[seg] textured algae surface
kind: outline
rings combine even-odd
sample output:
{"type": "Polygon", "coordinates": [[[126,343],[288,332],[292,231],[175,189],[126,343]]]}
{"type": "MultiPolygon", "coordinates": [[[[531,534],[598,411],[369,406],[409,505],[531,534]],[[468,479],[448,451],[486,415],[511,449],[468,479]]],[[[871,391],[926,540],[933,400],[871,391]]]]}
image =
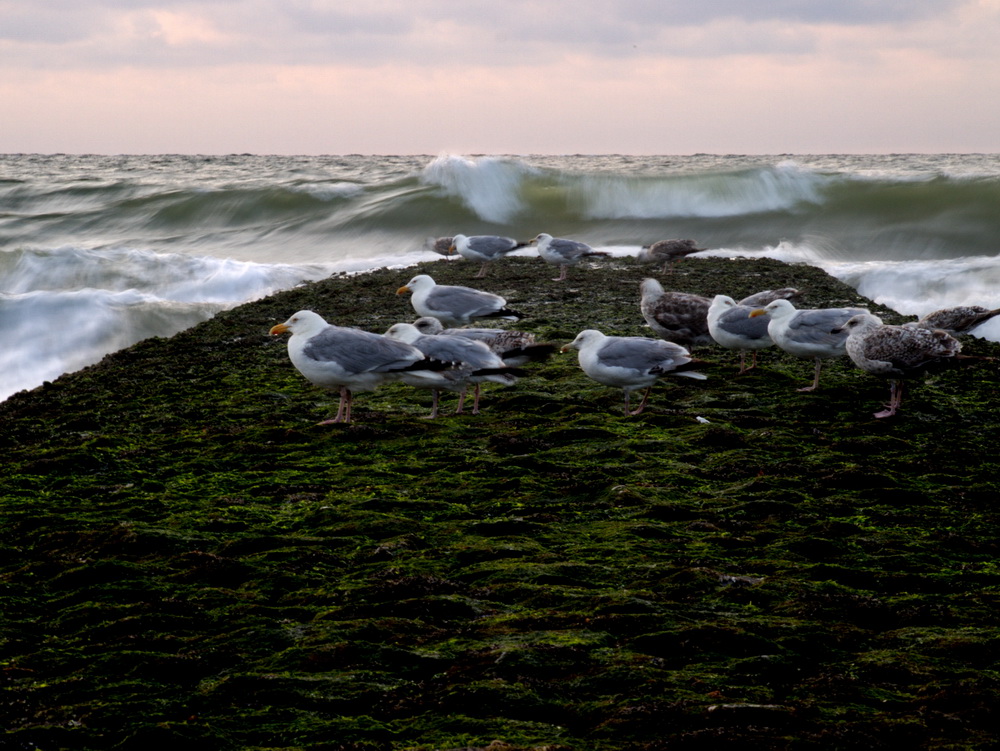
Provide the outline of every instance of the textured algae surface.
{"type": "MultiPolygon", "coordinates": [[[[486,387],[481,415],[453,415],[454,396],[446,397],[442,418],[429,422],[430,394],[395,384],[355,398],[354,425],[316,426],[336,409],[336,396],[311,388],[288,363],[284,340],[266,332],[298,309],[312,308],[334,323],[379,331],[416,316],[395,289],[417,272],[499,293],[527,317],[518,326],[561,345],[591,326],[610,334],[649,335],[638,312],[640,279],[656,275],[669,290],[737,296],[777,286],[800,286],[810,307],[866,303],[892,323],[897,318],[816,269],[766,260],[687,259],[670,276],[621,258],[571,270],[569,282],[551,283],[552,269],[533,258],[509,258],[475,281],[476,265],[459,261],[331,278],[234,309],[170,339],[152,339],[0,405],[2,577],[0,746],[21,749],[518,749],[869,748],[875,744],[917,749],[993,749],[1000,730],[998,511],[998,362],[986,360],[916,382],[895,419],[873,420],[889,389],[843,360],[827,363],[817,393],[794,391],[811,380],[812,363],[763,350],[758,369],[737,377],[737,354],[710,346],[695,351],[709,380],[667,379],[656,386],[643,415],[623,417],[621,393],[586,379],[572,354],[556,355],[512,388],[486,387]]],[[[966,353],[998,356],[998,346],[970,338],[966,353]]]]}

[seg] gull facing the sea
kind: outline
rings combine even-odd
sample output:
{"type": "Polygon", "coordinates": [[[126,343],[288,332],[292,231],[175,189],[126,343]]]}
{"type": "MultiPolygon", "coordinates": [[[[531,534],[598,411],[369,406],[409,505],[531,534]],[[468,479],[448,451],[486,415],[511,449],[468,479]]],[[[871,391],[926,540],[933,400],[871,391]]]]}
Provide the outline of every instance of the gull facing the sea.
{"type": "Polygon", "coordinates": [[[648,246],[642,246],[637,256],[637,260],[641,263],[662,263],[662,272],[672,272],[674,264],[687,256],[707,249],[698,247],[693,239],[670,239],[656,242],[648,246]]]}
{"type": "Polygon", "coordinates": [[[468,260],[480,261],[482,265],[475,277],[480,278],[485,277],[489,264],[520,248],[527,247],[527,243],[521,243],[512,238],[499,236],[485,235],[466,236],[462,234],[458,234],[453,237],[452,249],[468,260]]]}
{"type": "Polygon", "coordinates": [[[707,320],[710,301],[707,297],[681,292],[665,291],[657,279],[647,278],[640,283],[640,311],[645,321],[660,338],[687,348],[712,343],[707,320]]]}
{"type": "Polygon", "coordinates": [[[572,240],[561,238],[555,238],[546,233],[540,233],[528,243],[537,245],[539,254],[547,263],[560,266],[560,275],[552,281],[561,281],[567,278],[568,267],[576,265],[586,257],[597,256],[609,256],[610,253],[603,251],[595,251],[587,244],[572,240]]]}

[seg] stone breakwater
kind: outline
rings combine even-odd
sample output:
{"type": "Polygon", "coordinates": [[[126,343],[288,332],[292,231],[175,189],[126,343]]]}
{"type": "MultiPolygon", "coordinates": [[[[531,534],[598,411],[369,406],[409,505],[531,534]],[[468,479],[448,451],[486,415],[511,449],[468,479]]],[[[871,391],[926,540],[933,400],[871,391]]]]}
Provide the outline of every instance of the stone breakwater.
{"type": "MultiPolygon", "coordinates": [[[[268,329],[301,308],[315,309],[331,322],[378,331],[415,317],[406,299],[392,293],[415,272],[399,269],[326,279],[227,312],[169,339],[151,339],[0,405],[3,659],[5,741],[22,748],[136,749],[158,743],[208,749],[562,748],[566,749],[853,748],[891,742],[909,748],[982,748],[996,738],[998,554],[997,364],[949,370],[914,385],[899,416],[873,420],[886,385],[841,359],[826,366],[818,392],[796,393],[812,366],[773,349],[761,351],[759,368],[737,378],[737,354],[711,346],[695,351],[709,380],[659,383],[643,415],[623,418],[620,393],[586,379],[572,354],[553,357],[511,388],[487,387],[481,414],[425,419],[431,395],[396,384],[356,398],[353,426],[318,426],[337,398],[308,387],[268,329]]],[[[765,288],[796,286],[805,290],[805,306],[872,304],[817,269],[768,261],[688,259],[667,277],[625,259],[576,268],[558,285],[536,258],[500,262],[478,286],[505,296],[540,340],[566,343],[582,328],[645,336],[638,305],[638,283],[648,274],[681,291],[739,297],[765,288]]],[[[440,261],[420,266],[440,283],[471,284],[474,264],[440,261]]],[[[965,353],[997,356],[998,345],[967,338],[965,353]]]]}

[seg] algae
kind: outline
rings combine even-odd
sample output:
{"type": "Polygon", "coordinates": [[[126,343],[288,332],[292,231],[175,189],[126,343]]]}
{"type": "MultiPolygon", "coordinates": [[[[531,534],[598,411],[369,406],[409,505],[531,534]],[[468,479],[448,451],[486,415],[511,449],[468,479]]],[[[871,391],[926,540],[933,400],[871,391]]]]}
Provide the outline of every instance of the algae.
{"type": "MultiPolygon", "coordinates": [[[[312,389],[288,363],[284,342],[266,332],[298,309],[312,308],[332,322],[378,331],[414,316],[407,299],[393,294],[415,271],[389,269],[356,276],[339,275],[236,308],[169,339],[151,339],[0,405],[0,439],[5,457],[1,500],[3,744],[14,748],[137,749],[152,745],[213,749],[521,749],[864,748],[892,743],[914,749],[982,749],[996,746],[1000,676],[998,530],[997,363],[986,360],[915,383],[896,418],[872,419],[888,388],[842,359],[826,364],[818,393],[797,393],[812,364],[764,349],[757,369],[737,377],[737,354],[711,346],[695,350],[709,381],[664,380],[640,417],[621,415],[621,394],[586,379],[572,354],[556,355],[511,388],[487,388],[480,416],[448,414],[428,421],[430,394],[395,384],[357,397],[352,426],[316,426],[336,408],[336,396],[312,389]]],[[[814,268],[765,260],[687,259],[667,276],[623,258],[578,268],[557,285],[538,259],[508,258],[473,283],[474,264],[441,260],[419,267],[442,283],[470,284],[504,295],[539,339],[563,344],[588,326],[624,335],[647,335],[638,308],[638,284],[648,274],[681,291],[740,297],[767,287],[800,286],[809,306],[867,304],[890,322],[900,319],[814,268]]],[[[996,357],[998,345],[966,338],[964,352],[996,357]]]]}

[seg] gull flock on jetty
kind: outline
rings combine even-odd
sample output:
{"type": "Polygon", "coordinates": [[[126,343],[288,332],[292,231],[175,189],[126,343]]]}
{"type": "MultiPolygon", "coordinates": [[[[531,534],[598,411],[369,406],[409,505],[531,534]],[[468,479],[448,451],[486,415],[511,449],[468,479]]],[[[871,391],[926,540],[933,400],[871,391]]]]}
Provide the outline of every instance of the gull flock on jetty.
{"type": "MultiPolygon", "coordinates": [[[[472,414],[479,414],[481,384],[492,383],[511,386],[531,372],[525,367],[543,361],[556,351],[578,350],[579,365],[584,374],[600,384],[622,389],[626,417],[644,412],[654,383],[669,375],[704,381],[707,362],[692,357],[691,349],[715,345],[740,352],[739,376],[755,368],[759,349],[774,346],[793,356],[814,361],[813,381],[798,391],[816,391],[823,360],[847,356],[861,371],[890,380],[890,403],[875,418],[895,416],[901,402],[902,380],[962,358],[959,337],[1000,313],[977,306],[943,309],[901,326],[886,326],[866,308],[796,308],[803,291],[792,288],[764,290],[738,301],[721,291],[712,298],[666,289],[653,277],[641,281],[637,313],[657,337],[618,336],[587,327],[565,345],[536,341],[533,332],[502,328],[483,328],[481,322],[507,323],[524,318],[499,295],[472,287],[438,284],[428,274],[418,274],[396,290],[397,295],[409,293],[416,320],[395,322],[383,335],[330,324],[314,311],[302,310],[269,330],[272,335],[288,333],[288,356],[295,368],[313,385],[340,393],[337,414],[319,424],[351,423],[353,395],[394,381],[433,392],[430,419],[438,416],[441,391],[458,393],[457,415],[463,413],[468,387],[474,387],[472,414]],[[631,392],[644,389],[639,406],[631,408],[631,392]],[[753,352],[753,364],[746,366],[746,352],[753,352]]],[[[589,258],[609,255],[582,242],[540,234],[527,243],[503,236],[457,234],[426,239],[425,248],[448,257],[456,255],[481,264],[475,278],[484,278],[490,265],[514,251],[536,245],[543,261],[561,267],[556,281],[565,281],[568,269],[589,258]]],[[[669,240],[642,247],[637,261],[662,264],[661,272],[671,275],[675,261],[704,250],[692,240],[669,240]]]]}

